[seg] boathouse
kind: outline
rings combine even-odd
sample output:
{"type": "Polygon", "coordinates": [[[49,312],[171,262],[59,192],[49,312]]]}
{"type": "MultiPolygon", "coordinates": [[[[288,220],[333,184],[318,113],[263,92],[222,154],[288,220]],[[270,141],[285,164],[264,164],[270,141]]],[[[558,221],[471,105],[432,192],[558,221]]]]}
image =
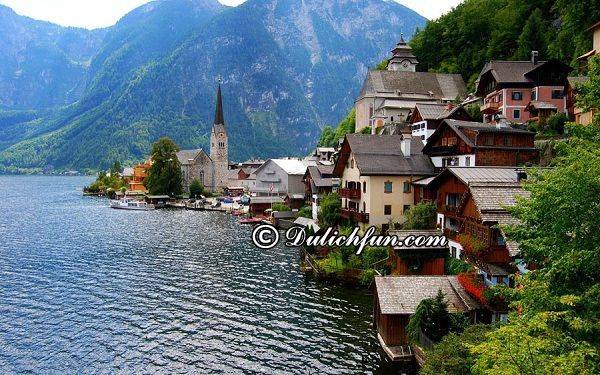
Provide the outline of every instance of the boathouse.
{"type": "Polygon", "coordinates": [[[449,313],[466,313],[474,323],[478,321],[478,312],[482,307],[478,301],[473,298],[466,292],[458,281],[456,276],[388,276],[375,278],[374,324],[377,331],[377,337],[386,354],[394,361],[412,361],[414,356],[413,351],[410,345],[406,329],[410,319],[411,315],[415,313],[417,307],[422,300],[435,297],[440,290],[445,294],[449,313]]]}
{"type": "Polygon", "coordinates": [[[430,230],[400,230],[390,231],[389,234],[397,237],[401,245],[391,247],[390,256],[388,260],[392,275],[444,275],[445,269],[445,259],[449,251],[448,243],[436,243],[406,246],[404,245],[404,241],[408,235],[416,237],[423,236],[430,238],[434,236],[443,236],[442,230],[437,229],[430,230]]]}

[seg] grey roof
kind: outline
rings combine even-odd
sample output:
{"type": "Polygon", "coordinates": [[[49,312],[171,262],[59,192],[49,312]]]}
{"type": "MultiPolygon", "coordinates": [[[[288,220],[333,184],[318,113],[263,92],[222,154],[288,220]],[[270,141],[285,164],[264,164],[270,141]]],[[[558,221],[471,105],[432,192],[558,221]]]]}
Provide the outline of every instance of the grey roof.
{"type": "Polygon", "coordinates": [[[378,135],[348,134],[347,138],[358,167],[362,175],[432,175],[434,170],[433,165],[429,157],[421,153],[423,146],[421,139],[416,137],[411,137],[411,156],[405,157],[401,150],[402,135],[378,135]]]}
{"type": "Polygon", "coordinates": [[[477,262],[477,265],[490,276],[506,276],[510,275],[510,272],[504,268],[497,265],[483,262],[477,262]]]}
{"type": "Polygon", "coordinates": [[[375,280],[377,297],[378,297],[381,314],[413,314],[421,301],[428,298],[434,298],[440,289],[445,294],[449,312],[463,312],[481,308],[480,304],[464,290],[458,281],[456,276],[396,276],[392,277],[376,277],[375,280]]]}
{"type": "Polygon", "coordinates": [[[218,125],[224,125],[224,120],[223,109],[222,99],[221,86],[219,83],[218,87],[216,103],[215,116],[213,124],[218,125]]]}
{"type": "Polygon", "coordinates": [[[552,109],[556,110],[557,108],[557,106],[551,103],[546,102],[542,101],[530,101],[527,107],[529,107],[537,109],[552,109]]]}
{"type": "Polygon", "coordinates": [[[316,187],[332,187],[334,179],[332,175],[334,167],[332,166],[325,166],[320,165],[316,166],[308,166],[308,172],[310,173],[312,180],[316,187]]]}
{"type": "Polygon", "coordinates": [[[125,167],[124,169],[123,167],[123,172],[121,174],[122,177],[130,177],[134,175],[134,168],[132,167],[125,167]]]}
{"type": "Polygon", "coordinates": [[[261,204],[280,203],[284,203],[284,198],[280,196],[259,196],[257,197],[250,197],[250,203],[253,204],[261,204]]]}
{"type": "Polygon", "coordinates": [[[485,65],[480,74],[480,76],[490,71],[491,71],[497,82],[502,83],[528,83],[532,81],[524,75],[529,72],[538,67],[546,63],[546,61],[540,61],[536,64],[534,64],[530,61],[490,61],[485,65]]]}
{"type": "Polygon", "coordinates": [[[179,161],[182,165],[187,165],[192,163],[190,161],[195,159],[199,153],[204,152],[203,149],[195,149],[191,150],[182,150],[178,152],[176,154],[179,161]]]}
{"type": "Polygon", "coordinates": [[[521,169],[514,167],[448,167],[447,170],[453,174],[463,182],[468,185],[475,183],[504,182],[507,183],[514,183],[518,182],[518,171],[521,169]]]}
{"type": "Polygon", "coordinates": [[[428,184],[435,179],[435,175],[431,177],[423,178],[412,182],[413,185],[424,186],[430,185],[428,184]]]}
{"type": "Polygon", "coordinates": [[[424,120],[435,120],[442,119],[446,118],[459,107],[455,107],[448,111],[448,104],[434,103],[417,103],[416,107],[419,112],[421,116],[424,120]]]}
{"type": "Polygon", "coordinates": [[[515,206],[517,197],[529,197],[530,193],[522,188],[522,186],[518,183],[488,183],[484,184],[472,183],[470,185],[470,192],[480,212],[489,211],[498,211],[496,210],[506,211],[505,207],[515,206]]]}
{"type": "Polygon", "coordinates": [[[319,225],[317,224],[315,220],[303,217],[298,217],[294,222],[295,225],[298,225],[304,227],[312,227],[315,232],[318,232],[320,229],[319,225]]]}
{"type": "Polygon", "coordinates": [[[368,73],[362,88],[359,98],[363,97],[370,94],[380,93],[407,94],[419,94],[431,96],[432,99],[453,99],[466,96],[466,88],[463,80],[461,74],[448,74],[423,72],[375,70],[368,73]]]}

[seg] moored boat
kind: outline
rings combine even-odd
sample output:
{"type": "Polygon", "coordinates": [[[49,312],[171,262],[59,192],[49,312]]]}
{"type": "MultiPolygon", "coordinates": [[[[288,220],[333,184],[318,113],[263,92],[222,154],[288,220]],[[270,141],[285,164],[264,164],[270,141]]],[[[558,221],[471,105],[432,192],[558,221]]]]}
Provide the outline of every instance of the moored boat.
{"type": "Polygon", "coordinates": [[[125,198],[120,200],[110,200],[110,208],[129,210],[137,210],[141,211],[154,210],[155,206],[146,202],[133,199],[129,198],[125,198]]]}
{"type": "Polygon", "coordinates": [[[248,218],[240,219],[239,223],[242,224],[250,224],[252,225],[261,223],[263,219],[261,218],[253,217],[255,218],[248,218]]]}

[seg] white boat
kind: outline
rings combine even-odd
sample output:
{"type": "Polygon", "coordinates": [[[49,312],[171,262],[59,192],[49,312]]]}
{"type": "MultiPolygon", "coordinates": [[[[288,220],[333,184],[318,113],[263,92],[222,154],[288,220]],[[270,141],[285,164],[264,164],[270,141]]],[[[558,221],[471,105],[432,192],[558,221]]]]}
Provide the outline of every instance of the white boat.
{"type": "Polygon", "coordinates": [[[150,210],[154,210],[155,206],[146,202],[133,199],[129,198],[125,198],[120,200],[110,200],[110,207],[116,209],[135,210],[139,210],[143,211],[150,210]]]}

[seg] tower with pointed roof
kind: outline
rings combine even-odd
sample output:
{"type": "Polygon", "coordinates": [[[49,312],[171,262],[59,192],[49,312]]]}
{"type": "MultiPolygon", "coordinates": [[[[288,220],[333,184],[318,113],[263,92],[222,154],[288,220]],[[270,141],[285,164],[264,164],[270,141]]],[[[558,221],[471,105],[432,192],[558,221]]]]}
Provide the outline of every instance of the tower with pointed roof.
{"type": "Polygon", "coordinates": [[[213,173],[213,190],[218,191],[227,186],[229,161],[228,156],[228,137],[225,124],[223,110],[221,87],[219,83],[217,92],[215,116],[211,134],[210,158],[212,159],[213,173]]]}
{"type": "Polygon", "coordinates": [[[410,71],[415,72],[418,61],[412,51],[412,49],[405,41],[402,34],[400,40],[392,51],[392,57],[389,61],[387,69],[393,71],[410,71]]]}

